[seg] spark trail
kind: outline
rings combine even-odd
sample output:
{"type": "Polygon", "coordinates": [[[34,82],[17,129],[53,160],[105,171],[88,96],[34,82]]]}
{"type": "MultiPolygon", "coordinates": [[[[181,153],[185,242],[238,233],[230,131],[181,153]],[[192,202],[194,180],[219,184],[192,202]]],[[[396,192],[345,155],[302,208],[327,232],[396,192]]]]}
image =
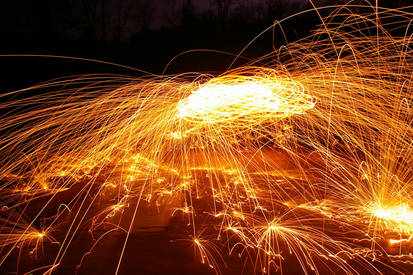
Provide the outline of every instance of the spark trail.
{"type": "MultiPolygon", "coordinates": [[[[247,262],[248,270],[258,273],[290,273],[292,266],[298,266],[306,274],[331,272],[380,274],[389,271],[403,273],[413,268],[413,253],[412,88],[413,67],[410,22],[412,15],[404,10],[381,10],[372,12],[370,7],[346,5],[321,20],[325,23],[310,36],[289,44],[244,66],[216,76],[195,73],[167,76],[135,78],[95,75],[80,76],[75,79],[60,79],[34,87],[46,91],[37,95],[2,101],[0,122],[1,186],[1,206],[0,253],[2,266],[20,250],[19,262],[25,262],[25,246],[38,254],[43,245],[56,247],[47,265],[31,267],[44,272],[57,270],[69,253],[77,236],[86,230],[95,244],[79,261],[81,269],[85,257],[115,232],[128,236],[145,225],[145,211],[155,211],[163,222],[150,221],[164,227],[171,216],[179,216],[187,222],[181,232],[192,243],[198,259],[220,273],[228,254],[237,254],[247,262]],[[405,36],[390,35],[395,28],[403,29],[405,36]]],[[[122,251],[120,258],[114,257],[114,265],[122,266],[122,251]]],[[[6,99],[16,93],[24,94],[25,90],[1,96],[6,99]]]]}

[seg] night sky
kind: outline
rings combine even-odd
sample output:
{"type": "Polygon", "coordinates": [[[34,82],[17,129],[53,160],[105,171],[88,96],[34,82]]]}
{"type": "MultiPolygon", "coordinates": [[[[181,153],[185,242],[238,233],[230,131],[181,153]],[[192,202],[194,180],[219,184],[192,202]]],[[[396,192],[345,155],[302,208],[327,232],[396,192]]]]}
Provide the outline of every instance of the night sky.
{"type": "MultiPolygon", "coordinates": [[[[116,1],[112,0],[59,0],[29,1],[6,1],[0,10],[0,51],[1,55],[16,54],[36,54],[80,57],[108,61],[141,69],[160,74],[171,59],[185,51],[196,49],[205,49],[223,51],[236,54],[258,34],[275,21],[312,7],[308,0],[139,0],[116,1]]],[[[118,68],[76,61],[49,60],[28,58],[14,59],[1,58],[1,70],[6,79],[13,79],[6,87],[12,87],[16,75],[29,74],[32,80],[28,80],[29,84],[68,74],[101,72],[110,73],[126,73],[118,68]],[[45,69],[39,71],[39,66],[45,69]]],[[[190,57],[188,62],[182,57],[170,67],[170,73],[189,71],[217,72],[225,70],[232,60],[230,56],[198,54],[190,57]]],[[[283,25],[285,33],[291,42],[308,35],[321,22],[314,12],[290,20],[283,25]]],[[[244,55],[253,59],[263,55],[282,45],[285,41],[279,40],[273,41],[271,33],[254,42],[244,55]]],[[[349,2],[346,0],[314,0],[313,3],[318,7],[349,2]]],[[[379,1],[380,4],[395,7],[409,4],[409,0],[379,1]]]]}
{"type": "MultiPolygon", "coordinates": [[[[46,0],[42,1],[5,2],[0,12],[1,54],[34,54],[71,56],[109,61],[159,73],[172,58],[183,51],[194,49],[209,49],[236,53],[256,35],[268,26],[276,19],[280,19],[303,9],[307,0],[199,0],[195,1],[181,0],[127,0],[123,1],[107,0],[61,0],[57,1],[46,0]]],[[[24,73],[30,74],[33,79],[30,84],[67,74],[101,72],[118,73],[117,69],[76,62],[67,62],[47,60],[21,59],[2,59],[2,71],[8,75],[7,79],[13,79],[12,75],[24,73]],[[45,69],[40,72],[37,67],[41,65],[45,69]]],[[[172,72],[192,70],[221,70],[226,67],[230,59],[221,62],[222,56],[214,57],[216,66],[205,68],[194,68],[185,64],[172,72]]],[[[272,48],[271,41],[267,41],[264,49],[252,53],[253,58],[272,48]]],[[[319,6],[323,1],[316,1],[319,6]]],[[[207,63],[202,60],[196,63],[207,63]]]]}

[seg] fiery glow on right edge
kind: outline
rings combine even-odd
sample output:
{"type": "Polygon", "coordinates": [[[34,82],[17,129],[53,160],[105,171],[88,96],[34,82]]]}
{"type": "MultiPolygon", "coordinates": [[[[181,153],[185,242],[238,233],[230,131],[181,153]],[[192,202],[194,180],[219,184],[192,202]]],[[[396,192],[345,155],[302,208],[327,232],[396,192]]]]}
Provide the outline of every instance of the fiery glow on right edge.
{"type": "Polygon", "coordinates": [[[396,230],[400,232],[400,234],[404,234],[411,235],[409,239],[413,238],[413,209],[409,205],[405,204],[401,204],[399,205],[388,206],[384,205],[376,205],[372,206],[370,210],[377,221],[379,223],[387,230],[396,230]]]}

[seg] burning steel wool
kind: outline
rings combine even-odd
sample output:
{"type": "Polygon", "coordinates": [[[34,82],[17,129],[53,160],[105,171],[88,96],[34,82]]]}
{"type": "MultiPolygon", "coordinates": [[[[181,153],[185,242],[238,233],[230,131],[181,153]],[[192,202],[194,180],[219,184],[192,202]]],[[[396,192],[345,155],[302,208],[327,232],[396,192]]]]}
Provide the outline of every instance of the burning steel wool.
{"type": "Polygon", "coordinates": [[[177,107],[178,113],[177,117],[198,124],[220,124],[221,127],[226,126],[243,127],[247,128],[262,124],[267,120],[273,122],[288,117],[294,114],[300,114],[314,106],[311,97],[305,94],[302,87],[298,83],[283,81],[273,76],[269,75],[257,76],[259,75],[250,76],[228,75],[220,78],[212,79],[207,83],[198,89],[192,92],[187,98],[183,99],[179,102],[177,107]]]}
{"type": "Polygon", "coordinates": [[[206,265],[217,273],[230,273],[226,269],[237,257],[240,269],[247,273],[364,274],[409,274],[413,269],[413,169],[412,90],[413,63],[410,22],[413,16],[402,10],[383,10],[362,14],[339,10],[329,18],[322,18],[324,24],[309,37],[287,45],[266,56],[217,76],[195,74],[134,78],[98,75],[81,76],[75,79],[60,79],[28,89],[45,91],[25,98],[23,90],[3,95],[2,114],[0,118],[1,190],[0,264],[6,271],[51,273],[69,269],[84,271],[94,254],[105,248],[113,251],[113,267],[105,272],[122,273],[133,237],[140,232],[165,230],[175,220],[174,242],[191,243],[197,263],[206,265]],[[396,26],[378,22],[377,18],[399,18],[397,28],[404,30],[405,36],[392,36],[387,29],[396,26]],[[75,262],[67,260],[69,254],[75,262]]]}

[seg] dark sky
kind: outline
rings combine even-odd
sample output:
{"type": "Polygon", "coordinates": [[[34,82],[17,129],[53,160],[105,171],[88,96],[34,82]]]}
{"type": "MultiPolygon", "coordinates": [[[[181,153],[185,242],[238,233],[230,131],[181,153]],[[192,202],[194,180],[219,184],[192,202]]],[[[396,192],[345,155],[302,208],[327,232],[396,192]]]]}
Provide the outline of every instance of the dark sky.
{"type": "MultiPolygon", "coordinates": [[[[187,0],[43,0],[20,0],[18,1],[3,1],[0,10],[0,55],[29,54],[68,56],[108,61],[156,73],[162,73],[165,66],[175,57],[179,55],[168,68],[167,73],[177,73],[189,71],[220,72],[228,68],[233,60],[232,56],[214,52],[214,50],[237,54],[257,35],[277,20],[298,12],[308,4],[308,0],[191,0],[195,19],[183,22],[182,7],[187,0]],[[229,14],[224,21],[217,15],[219,1],[230,3],[229,14]],[[276,3],[276,8],[271,12],[266,12],[269,3],[276,3]],[[244,5],[241,16],[237,17],[240,5],[244,5]],[[212,51],[196,51],[196,49],[207,49],[212,51]],[[181,54],[189,50],[189,54],[181,54]],[[141,26],[146,25],[146,29],[141,26]]],[[[114,66],[91,62],[67,59],[34,57],[0,57],[0,72],[2,76],[2,90],[13,90],[65,75],[89,73],[131,73],[114,66]],[[21,80],[21,75],[29,76],[21,80]]],[[[288,35],[288,43],[304,37],[321,22],[316,14],[309,13],[283,23],[283,35],[279,34],[274,42],[272,32],[266,33],[253,43],[242,55],[254,59],[268,53],[285,42],[284,34],[288,35]]],[[[379,4],[394,7],[411,5],[413,0],[379,0],[379,4]]],[[[347,2],[351,0],[312,0],[317,7],[347,2]]],[[[365,4],[367,0],[357,0],[365,4]]]]}
{"type": "MultiPolygon", "coordinates": [[[[156,14],[151,26],[155,28],[159,27],[163,24],[167,24],[165,20],[167,16],[171,11],[171,3],[176,2],[176,6],[182,6],[186,0],[152,0],[150,1],[155,9],[155,14],[156,14]]],[[[217,0],[193,0],[192,2],[197,12],[200,13],[206,12],[208,9],[212,9],[217,8],[217,0]]],[[[269,0],[227,0],[231,9],[235,9],[241,4],[243,4],[252,7],[256,7],[264,3],[269,0]]],[[[308,2],[308,0],[279,0],[280,2],[284,2],[287,4],[297,4],[302,5],[308,2]]],[[[313,0],[314,3],[323,3],[328,2],[325,0],[313,0]]],[[[329,2],[335,2],[334,0],[329,2]]]]}
{"type": "MultiPolygon", "coordinates": [[[[63,55],[101,59],[157,71],[175,56],[185,51],[196,49],[207,49],[237,53],[258,34],[269,26],[275,21],[309,8],[309,0],[121,0],[44,0],[40,1],[26,0],[4,1],[0,9],[0,54],[44,54],[63,55]],[[193,4],[190,13],[193,20],[185,20],[182,7],[189,2],[193,4]],[[221,3],[227,3],[228,8],[225,15],[219,14],[221,3]]],[[[310,13],[283,23],[289,41],[304,37],[321,22],[316,15],[310,13]]],[[[273,38],[270,34],[253,43],[255,48],[248,52],[254,58],[266,53],[273,48],[273,38]]],[[[349,0],[312,0],[317,7],[349,2],[349,0]]],[[[412,0],[379,0],[379,3],[408,3],[412,0]]],[[[366,0],[357,0],[366,4],[366,0]]]]}
{"type": "MultiPolygon", "coordinates": [[[[195,13],[200,16],[208,12],[211,14],[218,11],[219,2],[226,4],[230,16],[242,7],[244,12],[252,16],[261,14],[268,2],[281,3],[284,9],[288,9],[293,13],[297,12],[309,0],[182,0],[61,0],[57,1],[47,0],[38,1],[26,0],[5,2],[0,10],[0,29],[10,34],[39,33],[43,30],[53,29],[60,33],[64,29],[63,36],[74,36],[94,24],[98,30],[101,26],[102,3],[104,3],[105,30],[109,41],[121,29],[123,41],[127,41],[131,36],[142,29],[142,25],[151,29],[158,29],[163,26],[168,27],[181,18],[182,8],[185,3],[191,2],[195,13]],[[45,25],[41,25],[43,20],[45,25]]],[[[312,0],[318,7],[327,3],[336,3],[340,0],[328,1],[324,0],[312,0]]]]}
{"type": "MultiPolygon", "coordinates": [[[[269,2],[285,4],[284,7],[286,9],[291,8],[291,13],[299,12],[303,5],[309,2],[308,0],[190,0],[143,0],[139,1],[133,0],[124,0],[120,2],[113,0],[107,0],[109,6],[112,5],[114,6],[108,10],[113,10],[112,15],[116,18],[116,9],[118,9],[121,2],[125,9],[124,14],[129,18],[123,18],[125,23],[124,34],[125,39],[128,39],[141,26],[137,26],[137,22],[136,18],[141,15],[128,11],[128,3],[133,3],[140,2],[144,3],[145,1],[149,3],[149,5],[142,4],[142,11],[148,18],[147,27],[154,29],[158,29],[163,26],[167,27],[171,25],[172,18],[178,18],[184,4],[190,1],[197,15],[200,16],[208,12],[213,12],[217,13],[218,9],[218,2],[224,2],[228,7],[229,17],[237,11],[242,6],[252,16],[259,15],[269,2]],[[146,9],[151,12],[143,11],[146,9]]],[[[343,2],[343,0],[313,0],[313,3],[318,6],[325,5],[326,3],[331,4],[339,2],[343,2]]],[[[280,19],[282,18],[274,18],[274,20],[280,19]]]]}

